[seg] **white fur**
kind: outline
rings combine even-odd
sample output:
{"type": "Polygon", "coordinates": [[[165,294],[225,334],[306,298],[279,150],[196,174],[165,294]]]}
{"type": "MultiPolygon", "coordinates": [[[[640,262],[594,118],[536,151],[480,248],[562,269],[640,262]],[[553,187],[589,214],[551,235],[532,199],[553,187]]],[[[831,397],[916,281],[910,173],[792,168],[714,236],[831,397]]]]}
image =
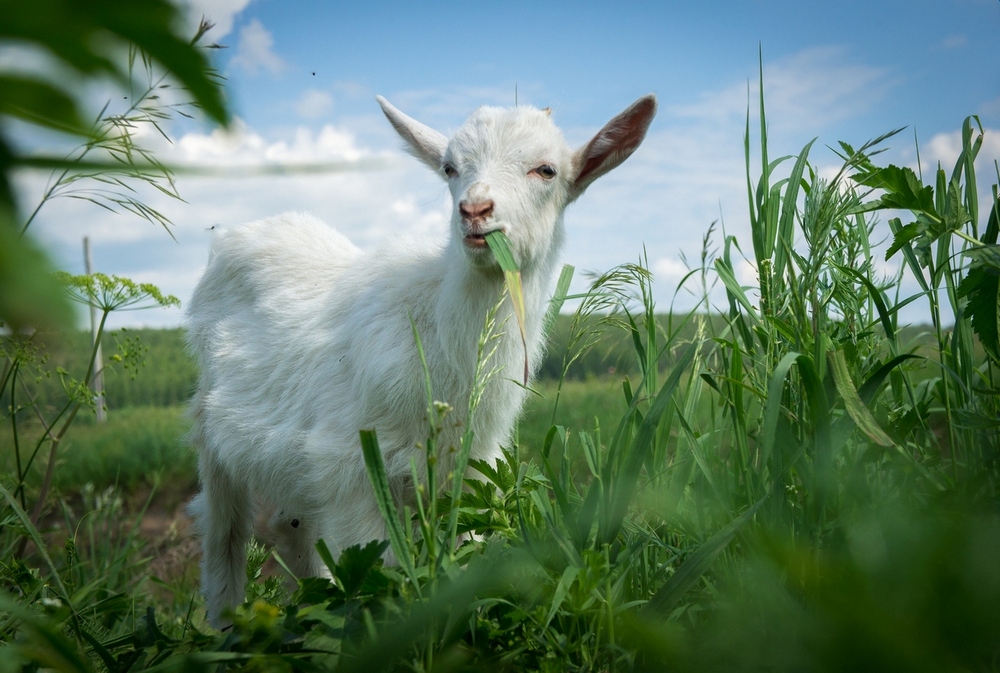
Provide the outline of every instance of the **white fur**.
{"type": "MultiPolygon", "coordinates": [[[[387,535],[362,460],[358,430],[375,428],[394,493],[402,502],[413,497],[410,460],[423,472],[424,451],[416,447],[428,437],[424,380],[410,321],[415,324],[425,352],[435,398],[455,407],[438,439],[442,474],[465,429],[479,340],[486,315],[503,292],[503,276],[489,250],[465,243],[468,234],[503,228],[521,265],[527,317],[527,345],[531,371],[538,365],[543,347],[542,320],[564,230],[563,210],[590,182],[620,163],[639,145],[656,110],[652,96],[637,101],[576,153],[570,149],[545,110],[481,108],[449,140],[378,99],[387,117],[417,157],[443,175],[445,165],[457,173],[447,180],[455,202],[449,242],[443,249],[398,249],[388,246],[363,253],[343,236],[307,214],[290,213],[218,231],[213,240],[208,267],[193,296],[188,313],[190,347],[197,356],[202,376],[192,404],[193,443],[199,446],[202,491],[190,507],[204,538],[202,583],[212,624],[221,624],[223,612],[244,600],[245,547],[253,528],[266,530],[296,575],[314,575],[324,570],[312,545],[322,537],[334,552],[387,535]],[[478,220],[462,217],[459,203],[494,201],[493,213],[478,220]],[[535,170],[545,164],[558,173],[548,179],[535,170]]],[[[472,457],[492,461],[509,435],[523,402],[523,347],[507,301],[498,319],[507,320],[494,362],[502,371],[488,383],[473,421],[472,457]]]]}

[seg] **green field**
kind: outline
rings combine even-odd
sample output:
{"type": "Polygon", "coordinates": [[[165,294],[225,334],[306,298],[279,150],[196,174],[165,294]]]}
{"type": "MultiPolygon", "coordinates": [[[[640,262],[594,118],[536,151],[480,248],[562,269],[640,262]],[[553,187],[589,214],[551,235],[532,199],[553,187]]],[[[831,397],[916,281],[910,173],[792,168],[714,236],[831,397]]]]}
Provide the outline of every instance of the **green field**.
{"type": "MultiPolygon", "coordinates": [[[[88,483],[98,488],[117,487],[127,492],[155,484],[170,484],[171,489],[194,493],[197,484],[196,457],[192,449],[186,445],[184,436],[189,426],[183,405],[154,406],[138,405],[114,409],[114,389],[110,388],[108,421],[100,425],[95,423],[92,415],[81,417],[61,443],[54,483],[59,492],[70,495],[79,491],[88,483]]],[[[555,422],[568,428],[593,429],[596,423],[612,428],[626,408],[620,380],[608,377],[565,381],[555,422]]],[[[534,394],[530,396],[518,427],[520,446],[527,451],[537,451],[552,421],[552,414],[557,387],[556,381],[540,381],[533,386],[534,394]]],[[[6,474],[15,474],[13,438],[10,423],[0,426],[0,460],[6,474]]],[[[33,450],[42,434],[40,425],[28,417],[19,430],[21,444],[33,450]]],[[[152,391],[163,391],[154,374],[155,365],[132,383],[139,396],[145,398],[140,381],[150,378],[152,391]]],[[[36,487],[44,472],[39,457],[28,481],[30,486],[36,487]]],[[[147,357],[153,362],[158,362],[155,348],[147,357]]]]}

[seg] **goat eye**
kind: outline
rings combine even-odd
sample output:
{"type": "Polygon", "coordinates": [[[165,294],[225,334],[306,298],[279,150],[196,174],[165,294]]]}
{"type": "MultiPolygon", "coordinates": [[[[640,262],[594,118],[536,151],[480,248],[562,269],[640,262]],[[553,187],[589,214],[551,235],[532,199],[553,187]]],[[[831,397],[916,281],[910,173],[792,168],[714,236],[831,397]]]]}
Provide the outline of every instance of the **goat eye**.
{"type": "Polygon", "coordinates": [[[552,166],[545,164],[541,165],[530,171],[537,174],[541,177],[547,180],[554,178],[557,174],[555,169],[552,166]]]}
{"type": "Polygon", "coordinates": [[[446,164],[443,166],[443,170],[447,177],[451,178],[458,175],[457,170],[450,164],[446,164]]]}

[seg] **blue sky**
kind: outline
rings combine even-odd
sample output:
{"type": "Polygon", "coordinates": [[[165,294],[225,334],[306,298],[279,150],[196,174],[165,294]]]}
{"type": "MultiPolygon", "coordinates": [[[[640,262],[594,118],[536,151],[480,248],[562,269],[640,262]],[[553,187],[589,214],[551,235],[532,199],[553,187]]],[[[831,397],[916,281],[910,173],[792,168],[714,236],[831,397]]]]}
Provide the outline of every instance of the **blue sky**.
{"type": "MultiPolygon", "coordinates": [[[[768,1],[701,3],[638,2],[612,3],[464,3],[461,10],[425,3],[366,3],[282,2],[266,0],[251,3],[237,19],[244,29],[256,19],[270,33],[284,66],[277,77],[235,69],[230,75],[237,108],[251,124],[270,126],[287,122],[290,104],[306,88],[324,88],[347,84],[389,95],[405,92],[443,92],[484,88],[507,90],[512,105],[516,83],[520,101],[553,106],[565,124],[598,125],[622,103],[650,90],[657,92],[665,106],[694,104],[704,95],[756,77],[758,44],[767,63],[777,63],[822,46],[840,50],[829,64],[866,66],[880,71],[876,100],[862,100],[852,123],[875,135],[879,122],[938,131],[956,124],[954,117],[976,112],[995,121],[1000,115],[1000,4],[995,0],[880,1],[835,3],[768,1]]],[[[369,96],[350,97],[337,95],[339,114],[365,114],[372,105],[369,96]]],[[[458,123],[468,110],[457,110],[441,123],[458,123]]]]}
{"type": "MultiPolygon", "coordinates": [[[[380,93],[409,114],[447,134],[478,105],[512,105],[517,102],[550,108],[571,143],[583,143],[608,119],[644,93],[657,93],[661,107],[646,143],[627,163],[594,185],[567,213],[568,240],[563,261],[596,272],[639,258],[644,245],[657,280],[657,298],[665,308],[684,269],[679,253],[696,258],[708,224],[722,217],[729,233],[747,237],[742,142],[748,91],[756,97],[758,48],[762,48],[772,156],[794,154],[814,136],[820,139],[811,157],[821,171],[837,165],[827,146],[843,139],[856,145],[895,127],[910,127],[891,142],[888,161],[916,166],[913,130],[918,134],[925,169],[954,160],[958,131],[965,116],[978,113],[988,132],[980,163],[984,172],[1000,155],[1000,3],[996,0],[896,0],[830,3],[759,0],[707,3],[630,2],[360,3],[253,0],[188,0],[192,20],[203,13],[218,22],[210,38],[229,47],[216,54],[238,121],[228,135],[189,122],[171,127],[174,145],[156,147],[167,161],[228,167],[379,158],[388,164],[384,170],[314,176],[238,178],[180,176],[178,186],[186,204],[148,195],[174,222],[174,240],[149,224],[69,200],[47,206],[35,232],[70,271],[81,271],[80,237],[92,237],[96,269],[157,283],[186,301],[207,258],[208,228],[294,209],[312,211],[364,247],[398,236],[443,237],[449,208],[444,183],[404,153],[373,99],[380,93]]],[[[118,324],[179,325],[180,310],[131,313],[118,324]]],[[[23,181],[28,194],[45,180],[35,175],[23,181]]],[[[754,270],[745,264],[742,278],[751,284],[754,270]]]]}

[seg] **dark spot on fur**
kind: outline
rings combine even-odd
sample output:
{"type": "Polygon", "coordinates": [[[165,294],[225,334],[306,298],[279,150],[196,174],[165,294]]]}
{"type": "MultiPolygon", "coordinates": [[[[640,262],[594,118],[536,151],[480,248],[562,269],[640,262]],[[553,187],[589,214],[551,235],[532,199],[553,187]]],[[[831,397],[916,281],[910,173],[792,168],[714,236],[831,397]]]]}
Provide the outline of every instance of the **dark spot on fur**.
{"type": "Polygon", "coordinates": [[[300,524],[299,520],[297,519],[292,519],[291,524],[292,528],[298,528],[300,524]]]}

